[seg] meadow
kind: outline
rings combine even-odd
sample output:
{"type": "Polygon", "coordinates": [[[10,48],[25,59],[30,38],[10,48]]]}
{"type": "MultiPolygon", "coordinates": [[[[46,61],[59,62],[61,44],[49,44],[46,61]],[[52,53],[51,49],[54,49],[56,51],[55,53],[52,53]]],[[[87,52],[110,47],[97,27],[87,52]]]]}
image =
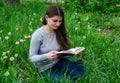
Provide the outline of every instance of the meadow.
{"type": "MultiPolygon", "coordinates": [[[[65,22],[68,36],[72,47],[80,46],[84,46],[85,47],[85,51],[79,56],[69,58],[72,60],[82,60],[84,63],[86,71],[83,77],[78,79],[75,83],[119,83],[120,81],[120,12],[109,13],[107,14],[99,12],[84,12],[78,13],[74,10],[66,9],[64,5],[60,4],[63,9],[64,9],[65,15],[65,22]]],[[[27,2],[25,3],[21,3],[21,5],[17,6],[5,6],[1,5],[0,8],[0,83],[46,83],[42,76],[40,76],[32,63],[30,62],[29,57],[29,48],[31,36],[33,32],[37,29],[42,26],[42,19],[44,15],[47,8],[50,4],[46,3],[31,2],[27,2]]],[[[69,83],[69,81],[67,81],[63,78],[60,83],[69,83]]],[[[49,82],[50,83],[52,83],[52,80],[48,78],[49,82]]]]}

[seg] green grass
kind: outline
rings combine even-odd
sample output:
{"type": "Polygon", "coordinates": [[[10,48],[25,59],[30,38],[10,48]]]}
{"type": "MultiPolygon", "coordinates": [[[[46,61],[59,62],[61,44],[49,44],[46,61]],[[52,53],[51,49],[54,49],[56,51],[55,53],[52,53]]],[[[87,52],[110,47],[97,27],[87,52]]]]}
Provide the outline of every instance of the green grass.
{"type": "MultiPolygon", "coordinates": [[[[119,83],[120,81],[120,28],[120,12],[110,14],[98,13],[100,12],[76,13],[75,11],[71,10],[66,10],[63,6],[63,8],[65,12],[65,16],[66,26],[71,45],[71,47],[79,46],[83,46],[86,48],[82,55],[73,58],[71,59],[83,60],[86,70],[85,74],[83,78],[80,78],[75,82],[78,83],[119,83]]],[[[47,7],[50,4],[33,2],[25,2],[18,6],[0,6],[0,79],[1,83],[45,83],[44,79],[40,76],[39,75],[34,66],[30,61],[28,55],[29,57],[29,50],[30,38],[33,32],[42,25],[40,19],[43,17],[47,7]],[[9,58],[14,59],[13,61],[9,60],[11,59],[9,58]],[[9,76],[5,76],[5,72],[7,75],[9,76]],[[18,54],[18,56],[15,55],[18,54]]],[[[63,81],[66,83],[69,83],[64,79],[63,77],[63,81]]],[[[53,81],[48,78],[49,82],[50,83],[53,81]]]]}

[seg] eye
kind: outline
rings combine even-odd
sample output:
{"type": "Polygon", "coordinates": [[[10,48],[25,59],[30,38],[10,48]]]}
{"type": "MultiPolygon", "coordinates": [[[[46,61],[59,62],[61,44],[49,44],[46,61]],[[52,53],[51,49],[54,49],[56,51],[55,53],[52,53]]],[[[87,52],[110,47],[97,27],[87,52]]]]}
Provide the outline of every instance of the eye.
{"type": "Polygon", "coordinates": [[[57,22],[57,20],[53,20],[53,22],[57,22]]]}
{"type": "Polygon", "coordinates": [[[61,22],[62,22],[62,20],[58,21],[61,22]]]}
{"type": "Polygon", "coordinates": [[[51,20],[54,22],[60,22],[61,24],[62,20],[51,20]]]}

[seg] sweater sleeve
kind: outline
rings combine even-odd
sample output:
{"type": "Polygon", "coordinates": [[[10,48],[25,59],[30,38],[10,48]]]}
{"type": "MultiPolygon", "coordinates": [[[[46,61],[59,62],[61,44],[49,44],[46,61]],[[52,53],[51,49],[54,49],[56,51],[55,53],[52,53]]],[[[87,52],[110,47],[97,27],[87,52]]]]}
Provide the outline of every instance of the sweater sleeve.
{"type": "Polygon", "coordinates": [[[33,33],[30,44],[29,57],[31,62],[36,62],[46,60],[47,58],[45,54],[38,54],[39,49],[42,42],[42,37],[39,32],[34,32],[36,33],[33,33]]]}

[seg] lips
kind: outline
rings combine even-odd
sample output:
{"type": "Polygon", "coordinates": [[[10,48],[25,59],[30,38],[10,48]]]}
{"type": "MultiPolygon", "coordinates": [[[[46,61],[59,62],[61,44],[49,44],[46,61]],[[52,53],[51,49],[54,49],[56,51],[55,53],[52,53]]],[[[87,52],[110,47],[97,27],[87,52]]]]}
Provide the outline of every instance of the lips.
{"type": "Polygon", "coordinates": [[[57,26],[53,26],[57,29],[59,27],[57,26]]]}

